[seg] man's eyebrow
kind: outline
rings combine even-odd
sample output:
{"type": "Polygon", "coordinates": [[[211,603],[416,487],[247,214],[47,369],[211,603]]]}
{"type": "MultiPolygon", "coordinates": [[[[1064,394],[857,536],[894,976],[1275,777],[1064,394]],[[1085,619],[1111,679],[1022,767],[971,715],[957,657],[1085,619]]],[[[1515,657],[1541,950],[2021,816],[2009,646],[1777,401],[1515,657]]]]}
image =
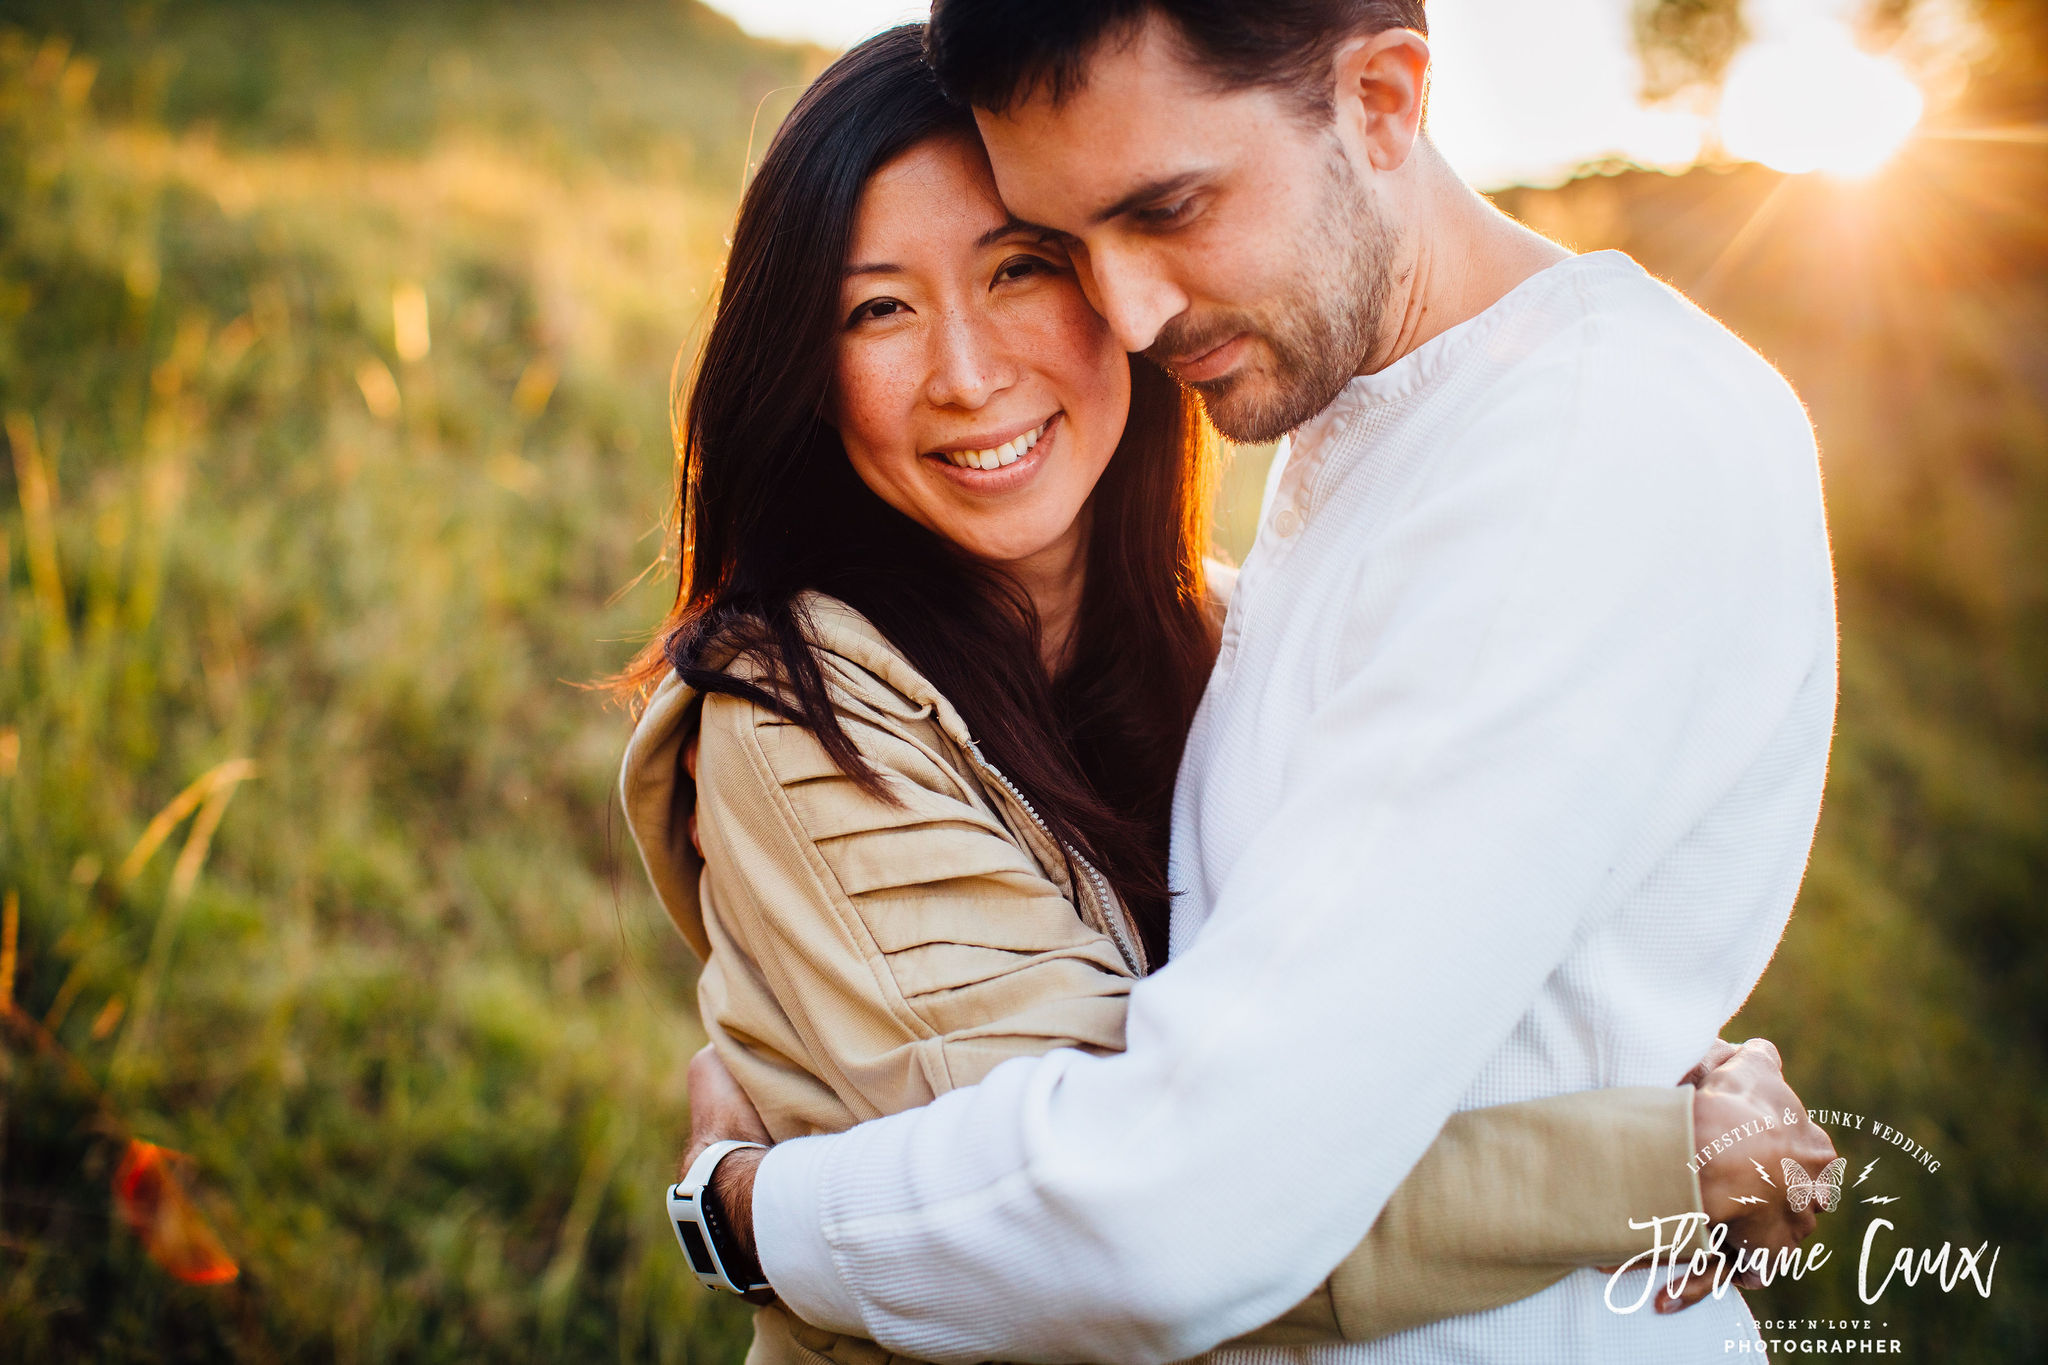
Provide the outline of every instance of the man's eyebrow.
{"type": "Polygon", "coordinates": [[[1191,170],[1177,175],[1145,183],[1091,217],[1091,225],[1100,225],[1131,212],[1151,202],[1165,198],[1190,188],[1205,177],[1205,172],[1191,170]]]}

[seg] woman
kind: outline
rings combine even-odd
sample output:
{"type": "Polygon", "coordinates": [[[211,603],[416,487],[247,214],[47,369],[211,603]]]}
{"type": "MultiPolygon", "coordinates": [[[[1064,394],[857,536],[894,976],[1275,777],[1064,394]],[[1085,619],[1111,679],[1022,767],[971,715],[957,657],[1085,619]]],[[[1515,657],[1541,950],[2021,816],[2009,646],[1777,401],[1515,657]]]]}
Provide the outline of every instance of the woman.
{"type": "MultiPolygon", "coordinates": [[[[1065,1046],[1119,1050],[1129,985],[1166,957],[1168,809],[1175,765],[1218,642],[1220,595],[1202,560],[1214,464],[1199,414],[1163,375],[1121,353],[1056,244],[1008,219],[968,116],[948,106],[920,62],[918,29],[905,26],[856,47],[810,87],[772,144],[741,207],[719,308],[681,423],[683,586],[659,640],[625,676],[647,698],[622,779],[629,818],[666,908],[704,963],[698,990],[706,1030],[776,1138],[840,1129],[974,1082],[1005,1059],[1065,1046]]],[[[1580,1266],[1634,1255],[1626,1218],[1695,1208],[1686,1091],[1585,1095],[1458,1116],[1333,1281],[1262,1336],[1268,1342],[1353,1339],[1522,1297],[1580,1266]],[[1611,1178],[1533,1207],[1517,1172],[1591,1163],[1611,1178]]],[[[813,1330],[773,1306],[759,1315],[754,1360],[885,1358],[883,1348],[813,1330]]]]}

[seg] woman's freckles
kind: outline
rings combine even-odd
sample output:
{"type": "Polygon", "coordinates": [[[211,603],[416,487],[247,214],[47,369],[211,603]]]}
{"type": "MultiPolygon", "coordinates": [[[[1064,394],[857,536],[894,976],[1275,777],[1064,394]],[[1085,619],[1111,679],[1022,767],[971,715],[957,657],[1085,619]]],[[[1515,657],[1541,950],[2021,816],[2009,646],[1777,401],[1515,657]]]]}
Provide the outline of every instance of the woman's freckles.
{"type": "Polygon", "coordinates": [[[979,558],[1010,565],[1073,552],[1091,494],[1119,440],[1129,405],[1129,363],[1083,295],[1067,258],[1035,233],[1014,224],[997,197],[980,145],[968,137],[943,137],[921,144],[875,174],[863,196],[848,257],[834,383],[836,424],[850,460],[865,483],[897,510],[979,558]]]}

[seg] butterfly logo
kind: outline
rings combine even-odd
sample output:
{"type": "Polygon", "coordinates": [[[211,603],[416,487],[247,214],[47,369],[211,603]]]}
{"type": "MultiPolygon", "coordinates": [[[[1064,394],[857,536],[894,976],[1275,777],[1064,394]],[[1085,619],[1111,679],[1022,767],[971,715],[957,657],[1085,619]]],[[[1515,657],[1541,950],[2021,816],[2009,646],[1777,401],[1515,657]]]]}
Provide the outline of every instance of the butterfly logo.
{"type": "Polygon", "coordinates": [[[1810,1203],[1817,1204],[1820,1211],[1833,1211],[1841,1201],[1846,1159],[1838,1157],[1826,1165],[1817,1177],[1810,1175],[1796,1160],[1782,1157],[1781,1164],[1788,1203],[1793,1212],[1804,1211],[1810,1203]]]}

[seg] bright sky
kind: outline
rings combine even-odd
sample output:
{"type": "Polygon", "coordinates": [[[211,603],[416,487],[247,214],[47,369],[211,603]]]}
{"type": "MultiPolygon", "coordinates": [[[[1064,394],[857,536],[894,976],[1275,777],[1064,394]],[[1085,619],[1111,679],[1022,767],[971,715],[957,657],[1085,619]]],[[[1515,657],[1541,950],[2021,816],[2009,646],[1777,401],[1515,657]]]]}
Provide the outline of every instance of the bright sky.
{"type": "MultiPolygon", "coordinates": [[[[1586,162],[1614,156],[1648,165],[1681,167],[1697,158],[1711,125],[1701,113],[1643,109],[1637,99],[1641,75],[1629,36],[1629,0],[1430,0],[1428,8],[1435,61],[1431,130],[1438,146],[1467,179],[1485,189],[1512,183],[1555,183],[1586,162]]],[[[1786,169],[1859,168],[1865,158],[1879,163],[1895,143],[1835,151],[1843,140],[1869,139],[1871,121],[1890,117],[1902,139],[1919,116],[1919,104],[1899,73],[1853,50],[1848,24],[1858,0],[1747,0],[1756,58],[1738,83],[1745,107],[1725,112],[1720,125],[1731,150],[1786,169]],[[1795,124],[1805,140],[1784,137],[1795,124]],[[1814,81],[1816,61],[1829,79],[1814,81]]],[[[893,23],[924,17],[930,5],[912,0],[707,0],[753,32],[842,47],[893,23]]]]}

